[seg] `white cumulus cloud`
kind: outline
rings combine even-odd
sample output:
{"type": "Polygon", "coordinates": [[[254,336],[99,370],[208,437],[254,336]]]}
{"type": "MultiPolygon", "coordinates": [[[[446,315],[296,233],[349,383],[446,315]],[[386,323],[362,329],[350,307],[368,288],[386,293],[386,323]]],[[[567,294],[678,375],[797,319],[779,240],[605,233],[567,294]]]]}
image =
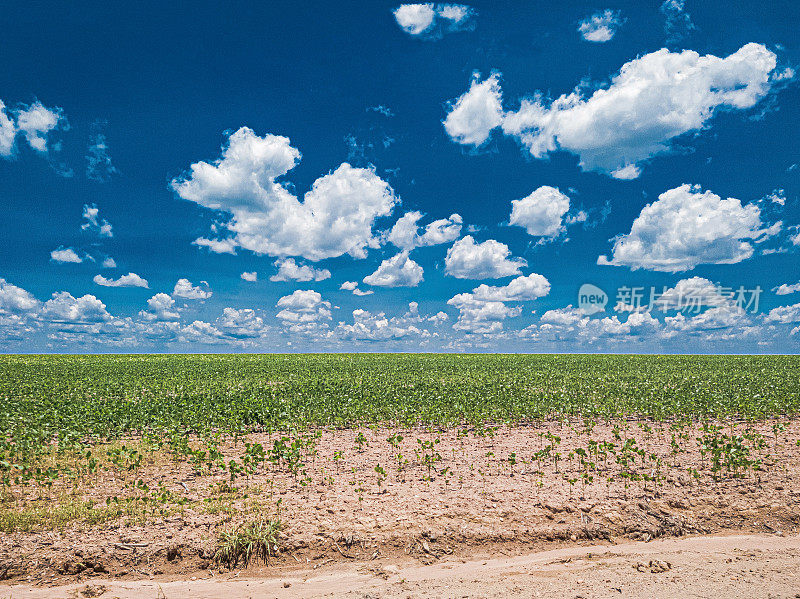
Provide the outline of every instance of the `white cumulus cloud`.
{"type": "Polygon", "coordinates": [[[755,251],[753,245],[780,231],[781,222],[767,227],[762,222],[759,207],[755,204],[742,205],[738,198],[723,199],[710,191],[703,192],[699,187],[685,184],[660,194],[657,201],[644,207],[632,225],[630,233],[617,237],[614,243],[610,260],[605,256],[599,256],[598,264],[628,266],[634,270],[641,268],[655,271],[676,272],[690,270],[701,264],[734,264],[751,257],[755,251]]]}
{"type": "Polygon", "coordinates": [[[40,306],[40,302],[30,293],[24,289],[8,282],[4,279],[0,277],[0,314],[5,314],[11,312],[28,312],[36,310],[40,306]]]}
{"type": "Polygon", "coordinates": [[[614,11],[610,9],[605,10],[594,14],[579,23],[578,30],[584,40],[599,43],[610,41],[623,21],[620,15],[619,11],[614,11]]]}
{"type": "Polygon", "coordinates": [[[221,157],[212,163],[200,162],[193,164],[187,174],[172,180],[172,187],[180,197],[210,209],[227,212],[232,216],[225,226],[235,237],[223,241],[200,238],[194,244],[209,247],[212,251],[234,253],[236,247],[278,257],[301,256],[313,261],[349,254],[356,258],[364,258],[368,248],[379,246],[379,240],[373,234],[372,228],[377,218],[389,216],[397,201],[391,187],[370,169],[356,168],[345,162],[334,171],[317,179],[301,201],[276,179],[291,170],[300,159],[300,152],[291,146],[288,138],[269,134],[260,137],[247,127],[243,127],[230,135],[221,157]]]}
{"type": "Polygon", "coordinates": [[[498,75],[494,74],[484,81],[473,79],[469,91],[452,104],[444,122],[447,133],[456,143],[478,146],[485,142],[494,127],[501,126],[505,134],[515,137],[538,159],[554,151],[561,150],[576,154],[583,170],[604,172],[621,179],[632,179],[640,175],[642,163],[659,154],[673,151],[672,140],[684,134],[704,129],[715,114],[723,110],[743,110],[753,107],[786,77],[776,71],[777,56],[761,44],[748,43],[729,56],[702,55],[690,50],[677,52],[661,49],[625,63],[607,85],[596,89],[587,97],[585,84],[549,102],[541,92],[523,99],[518,110],[504,113],[498,75]]]}
{"type": "Polygon", "coordinates": [[[256,282],[258,279],[258,275],[256,271],[252,271],[254,272],[242,272],[240,276],[242,280],[250,282],[256,282]]]}
{"type": "Polygon", "coordinates": [[[284,259],[279,259],[274,263],[278,270],[276,274],[270,277],[270,281],[276,282],[287,281],[297,281],[301,282],[320,281],[328,279],[332,276],[328,269],[318,269],[308,265],[300,265],[292,258],[286,258],[284,259]]]}
{"type": "Polygon", "coordinates": [[[291,294],[280,298],[276,304],[281,310],[277,313],[276,317],[281,320],[286,330],[292,333],[311,335],[318,334],[328,328],[327,321],[331,320],[331,302],[322,299],[321,294],[313,290],[296,290],[291,294]]]}
{"type": "Polygon", "coordinates": [[[104,277],[105,276],[99,274],[94,277],[93,280],[97,285],[108,287],[137,287],[148,288],[149,286],[148,281],[137,274],[132,272],[121,276],[116,280],[104,277]]]}
{"type": "Polygon", "coordinates": [[[51,260],[57,263],[82,263],[83,259],[71,248],[65,248],[61,247],[50,252],[51,260]]]}
{"type": "Polygon", "coordinates": [[[403,4],[393,10],[393,14],[398,25],[409,35],[426,39],[436,39],[445,33],[469,29],[472,25],[471,19],[474,15],[474,10],[465,5],[457,4],[446,4],[418,3],[416,4],[403,4]]]}
{"type": "Polygon", "coordinates": [[[556,188],[549,186],[541,186],[524,198],[512,201],[512,209],[509,224],[524,227],[529,235],[542,237],[555,238],[565,232],[565,218],[570,208],[570,198],[556,188]]]}
{"type": "Polygon", "coordinates": [[[800,292],[800,282],[793,284],[782,284],[774,289],[773,290],[776,295],[786,295],[794,293],[800,292]]]}
{"type": "Polygon", "coordinates": [[[457,239],[460,234],[463,222],[461,216],[453,213],[449,218],[436,220],[428,224],[421,234],[418,222],[424,215],[418,211],[409,211],[396,221],[387,237],[387,241],[404,250],[411,250],[417,247],[431,246],[451,242],[457,239]]]}
{"type": "Polygon", "coordinates": [[[471,235],[467,235],[453,244],[448,250],[445,260],[445,270],[448,275],[458,278],[467,279],[476,279],[499,278],[510,276],[519,275],[521,268],[528,264],[523,258],[509,258],[510,251],[507,245],[492,239],[477,244],[471,235]]]}
{"type": "Polygon", "coordinates": [[[448,300],[448,304],[459,309],[459,317],[453,329],[480,334],[498,333],[502,328],[502,321],[507,318],[519,316],[523,309],[519,306],[508,306],[505,302],[521,302],[533,300],[546,296],[550,290],[550,282],[543,276],[534,272],[527,276],[519,276],[504,286],[490,286],[483,284],[473,289],[471,293],[461,293],[448,300]]]}
{"type": "Polygon", "coordinates": [[[66,291],[53,293],[53,297],[44,304],[41,314],[44,319],[53,322],[67,324],[81,324],[105,322],[112,320],[112,316],[107,312],[105,304],[93,295],[89,294],[76,298],[66,291]]]}
{"type": "Polygon", "coordinates": [[[158,293],[147,300],[148,309],[144,311],[140,311],[139,315],[144,319],[150,321],[172,321],[177,320],[181,317],[175,306],[175,300],[166,293],[158,293]]]}
{"type": "Polygon", "coordinates": [[[480,81],[479,76],[474,74],[469,90],[450,104],[448,113],[443,122],[445,130],[453,141],[465,145],[480,146],[488,140],[492,130],[501,125],[503,121],[502,94],[498,74],[493,74],[484,81],[480,81]]]}
{"type": "Polygon", "coordinates": [[[405,250],[392,257],[382,261],[377,270],[363,279],[364,283],[374,286],[387,287],[416,287],[423,279],[423,268],[417,263],[409,257],[409,252],[405,250]]]}
{"type": "Polygon", "coordinates": [[[345,281],[340,285],[340,290],[350,291],[357,296],[362,296],[374,294],[374,290],[362,290],[358,288],[358,283],[355,281],[345,281]]]}
{"type": "Polygon", "coordinates": [[[37,101],[30,105],[22,105],[14,110],[7,110],[5,104],[0,100],[0,156],[8,158],[14,155],[16,148],[16,137],[21,134],[33,150],[43,154],[48,153],[48,134],[66,121],[60,108],[48,108],[37,101]]]}
{"type": "Polygon", "coordinates": [[[95,205],[87,205],[89,204],[83,206],[82,218],[86,221],[81,226],[81,230],[88,230],[96,233],[101,237],[113,237],[112,225],[105,219],[100,220],[99,215],[99,208],[95,205]]]}
{"type": "Polygon", "coordinates": [[[187,278],[180,278],[175,285],[172,293],[172,297],[178,297],[191,300],[204,300],[210,298],[214,293],[209,289],[207,284],[205,284],[205,288],[193,285],[187,278]]]}

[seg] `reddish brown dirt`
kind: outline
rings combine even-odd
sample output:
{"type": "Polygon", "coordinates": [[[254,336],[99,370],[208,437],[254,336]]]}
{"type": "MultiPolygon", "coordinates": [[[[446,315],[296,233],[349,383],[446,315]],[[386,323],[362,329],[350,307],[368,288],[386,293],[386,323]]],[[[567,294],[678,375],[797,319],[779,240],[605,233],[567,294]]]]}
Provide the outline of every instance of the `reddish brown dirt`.
{"type": "MultiPolygon", "coordinates": [[[[569,546],[607,545],[690,535],[761,533],[752,559],[759,560],[767,538],[794,542],[800,522],[800,446],[800,421],[784,421],[785,429],[775,437],[771,422],[756,425],[768,445],[752,455],[762,460],[761,468],[737,478],[722,470],[714,481],[708,458],[702,459],[695,439],[700,431],[685,429],[680,453],[672,454],[669,425],[622,423],[621,438],[635,438],[648,459],[637,458],[632,473],[659,477],[660,483],[637,481],[625,483],[614,459],[597,459],[592,481],[584,484],[576,449],[587,449],[589,441],[613,441],[613,426],[599,425],[588,435],[582,423],[554,423],[499,429],[491,436],[459,435],[458,430],[403,430],[399,449],[392,449],[386,439],[397,430],[323,431],[314,456],[305,463],[306,476],[293,477],[284,466],[262,465],[257,474],[235,480],[236,493],[221,495],[212,488],[227,480],[226,474],[196,475],[187,464],[176,464],[156,454],[134,474],[103,471],[79,485],[75,496],[105,506],[107,497],[125,497],[132,492],[124,486],[141,477],[152,490],[161,484],[174,495],[156,510],[167,509],[167,515],[128,516],[93,526],[79,520],[60,529],[0,534],[0,575],[12,582],[42,588],[65,583],[84,585],[100,580],[169,582],[237,574],[212,561],[217,532],[238,523],[277,515],[284,521],[280,553],[268,566],[253,563],[241,576],[310,576],[316,572],[370,570],[390,562],[419,568],[481,557],[519,556],[569,546]],[[551,459],[531,460],[534,453],[549,442],[545,433],[561,436],[558,466],[551,459]],[[417,440],[436,442],[434,452],[441,456],[428,474],[417,440]],[[382,465],[387,475],[379,487],[375,465],[382,465]],[[360,449],[354,441],[361,431],[368,442],[360,449]],[[398,468],[398,450],[410,463],[398,468]],[[180,496],[187,502],[181,507],[173,501],[180,496]],[[514,452],[517,464],[508,462],[514,452]]],[[[16,489],[18,507],[30,507],[42,491],[16,489]]],[[[241,458],[242,443],[225,447],[226,458],[241,458]]],[[[276,436],[252,435],[249,439],[270,447],[276,436]]],[[[65,487],[48,490],[50,500],[64,501],[65,487]]],[[[782,568],[797,567],[797,551],[793,549],[782,568]]],[[[724,571],[740,572],[736,559],[724,571]]],[[[742,435],[746,426],[738,424],[734,432],[742,435]]],[[[424,596],[409,589],[404,596],[424,596]]]]}

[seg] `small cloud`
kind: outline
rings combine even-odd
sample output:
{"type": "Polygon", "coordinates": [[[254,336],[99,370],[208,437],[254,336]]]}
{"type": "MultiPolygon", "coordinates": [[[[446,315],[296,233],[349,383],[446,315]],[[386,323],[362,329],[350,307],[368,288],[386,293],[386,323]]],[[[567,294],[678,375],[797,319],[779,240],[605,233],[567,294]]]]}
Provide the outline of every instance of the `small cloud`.
{"type": "Polygon", "coordinates": [[[257,280],[257,273],[258,272],[255,271],[251,272],[242,272],[240,276],[242,280],[250,282],[256,282],[257,280]]]}
{"type": "Polygon", "coordinates": [[[86,221],[81,225],[81,229],[95,232],[101,237],[105,237],[109,238],[113,237],[112,225],[106,219],[99,220],[99,210],[97,206],[93,204],[91,205],[86,204],[83,208],[82,218],[86,221]]]}
{"type": "Polygon", "coordinates": [[[603,43],[611,40],[624,21],[620,16],[620,12],[609,9],[594,14],[579,23],[578,30],[581,34],[584,40],[599,43],[603,43]]]}
{"type": "Polygon", "coordinates": [[[111,176],[119,172],[112,163],[106,138],[104,131],[106,124],[104,121],[96,121],[92,126],[92,131],[86,157],[87,162],[86,175],[88,179],[99,182],[104,182],[109,180],[111,176]]]}
{"type": "Polygon", "coordinates": [[[473,18],[476,14],[473,8],[460,4],[443,4],[421,3],[419,4],[404,4],[394,9],[393,14],[399,26],[407,33],[412,36],[430,40],[441,38],[446,33],[469,30],[474,28],[473,18]]]}
{"type": "Polygon", "coordinates": [[[358,288],[358,283],[354,281],[346,281],[340,286],[340,290],[350,291],[355,295],[360,296],[364,296],[373,294],[375,292],[373,290],[369,290],[365,291],[358,288]]]}
{"type": "Polygon", "coordinates": [[[83,259],[71,248],[67,248],[59,247],[58,249],[51,251],[50,256],[52,261],[62,264],[65,263],[82,263],[83,259]]]}
{"type": "Polygon", "coordinates": [[[113,257],[107,257],[103,260],[102,265],[102,267],[112,269],[117,267],[117,265],[113,257]]]}
{"type": "Polygon", "coordinates": [[[324,269],[318,269],[311,266],[298,264],[293,258],[287,258],[285,259],[279,259],[273,264],[278,268],[278,272],[274,275],[270,277],[270,281],[276,282],[295,281],[304,282],[328,280],[331,276],[330,270],[324,269]]]}
{"type": "Polygon", "coordinates": [[[367,276],[363,280],[364,283],[374,286],[387,287],[416,287],[423,279],[423,268],[417,263],[409,257],[409,251],[405,250],[392,257],[383,261],[375,272],[367,276]]]}
{"type": "Polygon", "coordinates": [[[199,286],[194,286],[188,279],[182,278],[176,282],[172,295],[174,297],[179,297],[191,300],[204,300],[210,298],[214,293],[209,289],[204,289],[199,286]]]}
{"type": "Polygon", "coordinates": [[[786,295],[795,293],[800,292],[800,282],[795,284],[781,284],[780,286],[773,288],[773,292],[777,295],[786,295]]]}
{"type": "Polygon", "coordinates": [[[225,239],[209,239],[201,237],[193,241],[193,245],[197,245],[199,247],[207,247],[212,253],[223,254],[230,254],[235,255],[238,245],[235,240],[231,238],[225,239]]]}
{"type": "Polygon", "coordinates": [[[110,279],[98,274],[93,279],[94,283],[101,286],[110,287],[134,287],[149,288],[148,281],[135,273],[129,273],[126,275],[121,275],[117,280],[110,279]]]}

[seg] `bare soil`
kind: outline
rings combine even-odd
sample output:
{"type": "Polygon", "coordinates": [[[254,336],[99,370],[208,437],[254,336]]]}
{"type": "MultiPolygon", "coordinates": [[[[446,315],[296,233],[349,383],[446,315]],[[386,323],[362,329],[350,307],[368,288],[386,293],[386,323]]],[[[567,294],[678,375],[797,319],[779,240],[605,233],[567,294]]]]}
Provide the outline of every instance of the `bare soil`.
{"type": "MultiPolygon", "coordinates": [[[[783,420],[783,431],[767,421],[753,426],[766,443],[750,455],[761,460],[758,468],[712,470],[710,457],[699,452],[699,428],[683,428],[676,453],[669,424],[627,422],[596,425],[589,434],[581,421],[498,428],[493,434],[448,430],[325,430],[297,476],[283,464],[262,466],[256,474],[230,481],[226,474],[203,475],[158,453],[149,455],[136,472],[102,471],[69,488],[61,482],[50,489],[15,489],[12,509],[24,510],[78,500],[105,506],[108,497],[130,498],[135,479],[170,496],[137,512],[97,524],[79,518],[59,528],[0,534],[0,597],[82,597],[98,591],[102,597],[316,597],[491,597],[495,596],[588,597],[717,596],[800,597],[800,481],[796,476],[800,462],[800,420],[783,420]],[[278,517],[283,521],[279,554],[267,563],[228,567],[213,560],[217,533],[241,522],[278,517]],[[575,450],[589,448],[589,440],[621,443],[633,437],[645,453],[626,468],[611,457],[589,456],[596,466],[587,472],[575,450]],[[553,439],[557,435],[559,459],[533,457],[553,439]],[[398,431],[405,439],[394,449],[386,439],[398,431]],[[440,456],[427,468],[424,455],[440,456]],[[378,464],[387,472],[385,478],[374,470],[378,464]],[[367,444],[355,443],[362,432],[367,444]],[[433,445],[426,450],[417,440],[433,445]]],[[[271,447],[277,436],[253,434],[247,440],[271,447]]],[[[242,442],[225,446],[226,458],[241,458],[242,442]]],[[[745,424],[726,424],[725,432],[743,434],[745,424]]]]}
{"type": "Polygon", "coordinates": [[[647,543],[641,542],[564,548],[513,557],[462,560],[451,558],[426,566],[415,561],[332,564],[315,570],[307,567],[255,577],[242,574],[210,575],[172,580],[125,581],[102,579],[54,587],[14,586],[7,589],[10,599],[51,599],[97,597],[125,599],[243,599],[255,597],[297,598],[402,599],[424,597],[451,598],[485,598],[530,597],[568,599],[613,597],[675,599],[724,597],[728,599],[791,598],[800,596],[800,537],[740,536],[660,539],[647,543]]]}

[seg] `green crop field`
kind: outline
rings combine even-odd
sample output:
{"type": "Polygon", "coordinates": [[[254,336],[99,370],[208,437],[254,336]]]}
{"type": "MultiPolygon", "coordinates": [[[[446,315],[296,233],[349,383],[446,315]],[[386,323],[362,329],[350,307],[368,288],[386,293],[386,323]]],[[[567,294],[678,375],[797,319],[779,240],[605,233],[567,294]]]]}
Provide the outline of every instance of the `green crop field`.
{"type": "Polygon", "coordinates": [[[736,417],[751,420],[796,413],[800,407],[800,358],[783,356],[678,356],[331,354],[323,355],[126,355],[100,356],[4,356],[0,360],[0,473],[7,479],[54,477],[37,466],[37,456],[48,452],[81,451],[95,444],[138,434],[184,450],[189,435],[204,439],[243,435],[251,431],[304,430],[320,426],[346,427],[379,423],[401,426],[424,424],[443,425],[523,422],[547,418],[578,417],[604,419],[633,415],[655,419],[695,420],[736,417]]]}

